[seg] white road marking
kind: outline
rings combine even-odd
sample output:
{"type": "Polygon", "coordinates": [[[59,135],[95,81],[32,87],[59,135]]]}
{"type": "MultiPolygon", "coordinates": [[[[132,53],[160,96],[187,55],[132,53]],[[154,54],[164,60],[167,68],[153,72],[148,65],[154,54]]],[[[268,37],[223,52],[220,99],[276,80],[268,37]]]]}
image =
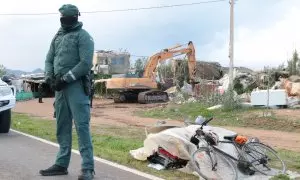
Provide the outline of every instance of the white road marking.
{"type": "MultiPolygon", "coordinates": [[[[116,163],[94,156],[94,160],[95,160],[101,163],[106,164],[113,167],[129,172],[137,175],[143,177],[153,180],[163,180],[163,179],[146,173],[139,171],[135,169],[130,168],[116,163]]],[[[60,146],[56,143],[51,142],[47,140],[37,137],[12,129],[9,129],[14,132],[25,136],[39,141],[56,147],[58,147],[60,146]]],[[[72,149],[72,152],[76,154],[80,155],[80,152],[77,150],[72,149]]]]}

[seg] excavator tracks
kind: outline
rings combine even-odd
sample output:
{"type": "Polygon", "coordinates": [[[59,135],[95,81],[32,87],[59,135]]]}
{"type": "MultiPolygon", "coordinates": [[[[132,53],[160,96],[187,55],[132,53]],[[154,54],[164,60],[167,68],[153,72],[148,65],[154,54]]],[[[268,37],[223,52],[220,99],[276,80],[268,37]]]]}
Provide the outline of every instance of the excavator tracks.
{"type": "Polygon", "coordinates": [[[138,95],[138,102],[142,104],[155,103],[163,103],[169,101],[169,98],[168,93],[161,91],[149,90],[151,91],[140,92],[138,95]]]}
{"type": "Polygon", "coordinates": [[[137,102],[138,98],[138,93],[134,92],[128,92],[124,91],[126,92],[121,92],[116,96],[114,98],[114,102],[117,103],[128,103],[137,102]]]}
{"type": "Polygon", "coordinates": [[[142,104],[157,103],[161,103],[168,102],[169,100],[169,98],[168,93],[162,91],[154,90],[147,90],[149,91],[137,92],[131,92],[127,91],[121,92],[116,96],[114,98],[114,102],[117,103],[133,103],[137,102],[142,104]]]}

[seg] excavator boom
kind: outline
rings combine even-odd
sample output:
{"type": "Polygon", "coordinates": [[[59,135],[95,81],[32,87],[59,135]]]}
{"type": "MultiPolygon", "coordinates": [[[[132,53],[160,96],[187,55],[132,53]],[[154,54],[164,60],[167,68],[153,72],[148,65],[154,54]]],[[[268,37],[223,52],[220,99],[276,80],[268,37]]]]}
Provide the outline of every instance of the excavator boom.
{"type": "Polygon", "coordinates": [[[155,78],[155,73],[158,63],[180,55],[186,55],[188,59],[189,77],[192,84],[195,79],[195,69],[196,65],[195,50],[193,43],[190,41],[187,47],[182,47],[185,45],[177,45],[173,47],[165,49],[162,51],[155,54],[150,57],[145,67],[144,72],[142,78],[113,78],[107,81],[107,89],[117,89],[121,90],[119,97],[115,98],[115,102],[125,102],[128,96],[133,97],[137,99],[139,103],[146,103],[165,102],[169,99],[167,93],[159,90],[154,90],[157,89],[157,84],[155,78]]]}
{"type": "Polygon", "coordinates": [[[195,53],[195,49],[192,42],[190,41],[187,48],[179,48],[183,46],[184,45],[178,45],[172,48],[166,49],[161,52],[157,53],[150,57],[150,58],[145,68],[144,74],[143,77],[146,78],[154,79],[154,73],[156,69],[158,63],[165,60],[181,55],[186,54],[188,59],[189,76],[191,80],[194,80],[195,76],[194,77],[195,72],[196,62],[195,53]]]}

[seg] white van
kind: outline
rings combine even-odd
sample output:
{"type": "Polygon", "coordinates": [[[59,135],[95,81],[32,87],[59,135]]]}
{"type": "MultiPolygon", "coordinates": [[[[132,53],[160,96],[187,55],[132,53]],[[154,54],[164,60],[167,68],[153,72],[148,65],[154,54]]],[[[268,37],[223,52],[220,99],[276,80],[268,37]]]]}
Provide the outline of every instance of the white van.
{"type": "Polygon", "coordinates": [[[11,123],[11,109],[15,107],[16,101],[16,91],[14,86],[10,86],[6,83],[0,79],[0,133],[8,133],[10,129],[11,123]]]}

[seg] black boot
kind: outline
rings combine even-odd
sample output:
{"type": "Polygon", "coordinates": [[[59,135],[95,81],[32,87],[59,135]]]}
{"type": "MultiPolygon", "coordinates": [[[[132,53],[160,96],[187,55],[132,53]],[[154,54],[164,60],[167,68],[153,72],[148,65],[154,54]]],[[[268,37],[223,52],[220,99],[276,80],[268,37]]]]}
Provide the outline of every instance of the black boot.
{"type": "Polygon", "coordinates": [[[67,168],[56,165],[54,165],[49,168],[44,170],[40,170],[40,174],[43,176],[48,176],[63,175],[67,175],[68,173],[67,168]]]}
{"type": "Polygon", "coordinates": [[[78,180],[92,180],[94,178],[94,174],[95,174],[94,170],[86,169],[87,170],[82,170],[80,175],[78,176],[78,180]]]}
{"type": "Polygon", "coordinates": [[[43,103],[42,98],[39,98],[39,103],[43,103]]]}

